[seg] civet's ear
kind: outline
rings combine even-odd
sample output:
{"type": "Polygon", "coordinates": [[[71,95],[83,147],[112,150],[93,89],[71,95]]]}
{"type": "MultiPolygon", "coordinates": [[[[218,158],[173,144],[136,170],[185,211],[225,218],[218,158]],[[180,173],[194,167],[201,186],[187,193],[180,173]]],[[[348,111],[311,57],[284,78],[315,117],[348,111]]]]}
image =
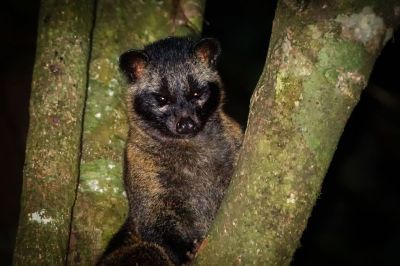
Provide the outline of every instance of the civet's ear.
{"type": "Polygon", "coordinates": [[[125,75],[128,78],[129,82],[134,82],[142,77],[148,62],[148,56],[141,50],[128,50],[120,56],[119,61],[119,66],[121,70],[125,75]]]}
{"type": "Polygon", "coordinates": [[[215,67],[217,63],[218,58],[221,52],[220,44],[219,41],[213,38],[204,38],[195,43],[194,45],[192,49],[193,49],[193,53],[199,61],[208,65],[208,66],[215,67]]]}

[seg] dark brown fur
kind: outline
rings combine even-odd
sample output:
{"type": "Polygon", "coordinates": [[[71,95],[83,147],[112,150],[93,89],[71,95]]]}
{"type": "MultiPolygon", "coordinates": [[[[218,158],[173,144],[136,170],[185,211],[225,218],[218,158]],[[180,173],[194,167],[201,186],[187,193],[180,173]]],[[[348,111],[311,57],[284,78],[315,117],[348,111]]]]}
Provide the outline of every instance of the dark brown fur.
{"type": "MultiPolygon", "coordinates": [[[[215,61],[219,53],[218,43],[213,40],[204,40],[197,43],[186,39],[170,38],[159,42],[134,56],[127,67],[121,66],[131,81],[129,88],[127,100],[129,123],[129,132],[126,149],[125,176],[124,180],[129,203],[129,213],[126,223],[113,240],[115,247],[109,248],[99,265],[180,265],[189,263],[198,246],[204,238],[215,216],[230,180],[242,137],[240,127],[222,111],[221,105],[223,98],[222,85],[215,67],[215,61]],[[188,76],[196,80],[199,87],[214,84],[209,90],[219,90],[218,94],[211,92],[206,100],[191,100],[188,105],[193,104],[199,111],[195,114],[189,114],[185,108],[175,109],[173,117],[165,118],[165,129],[154,125],[146,113],[141,113],[144,107],[138,107],[138,101],[147,101],[147,96],[141,94],[150,90],[158,91],[162,82],[168,83],[169,93],[173,94],[178,90],[188,90],[188,76]],[[196,126],[195,132],[188,134],[177,134],[174,129],[179,120],[189,115],[196,126]],[[209,107],[213,110],[201,110],[209,107]],[[211,103],[217,101],[214,107],[211,103]]],[[[154,111],[156,116],[163,113],[162,105],[154,111]]]]}

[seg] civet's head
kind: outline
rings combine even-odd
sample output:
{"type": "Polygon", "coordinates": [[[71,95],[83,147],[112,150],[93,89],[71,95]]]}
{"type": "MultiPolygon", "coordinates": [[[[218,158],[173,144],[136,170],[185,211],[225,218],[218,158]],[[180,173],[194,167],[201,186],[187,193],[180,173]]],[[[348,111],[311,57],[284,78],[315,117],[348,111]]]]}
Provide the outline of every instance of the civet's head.
{"type": "Polygon", "coordinates": [[[128,95],[128,104],[130,120],[143,129],[147,133],[155,137],[166,138],[188,138],[196,136],[204,127],[219,107],[222,97],[221,83],[216,68],[217,59],[220,53],[220,46],[217,40],[208,38],[196,42],[189,39],[171,37],[166,39],[158,41],[147,46],[142,50],[130,50],[122,54],[119,61],[121,70],[126,76],[130,84],[128,95]]]}

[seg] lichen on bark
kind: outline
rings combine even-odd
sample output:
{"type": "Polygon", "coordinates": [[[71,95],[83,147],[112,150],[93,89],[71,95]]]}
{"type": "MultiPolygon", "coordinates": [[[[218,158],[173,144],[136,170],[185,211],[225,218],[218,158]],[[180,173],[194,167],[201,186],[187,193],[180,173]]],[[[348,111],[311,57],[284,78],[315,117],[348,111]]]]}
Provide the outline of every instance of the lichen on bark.
{"type": "Polygon", "coordinates": [[[77,183],[82,115],[84,103],[89,46],[89,36],[92,20],[93,1],[86,1],[82,3],[75,1],[57,1],[48,0],[42,1],[39,18],[36,58],[34,69],[30,103],[30,122],[27,143],[21,202],[20,218],[14,255],[13,265],[63,265],[65,261],[69,234],[71,206],[75,197],[75,191],[77,183]]]}
{"type": "Polygon", "coordinates": [[[250,113],[243,146],[232,182],[211,231],[201,247],[195,265],[288,265],[297,247],[308,218],[319,194],[321,184],[345,124],[361,93],[366,84],[374,62],[387,38],[387,33],[400,22],[399,16],[395,13],[396,0],[383,4],[378,1],[368,1],[364,6],[359,3],[355,7],[352,0],[339,2],[309,1],[307,5],[299,7],[297,1],[283,0],[278,3],[269,48],[267,62],[251,101],[250,113]]]}

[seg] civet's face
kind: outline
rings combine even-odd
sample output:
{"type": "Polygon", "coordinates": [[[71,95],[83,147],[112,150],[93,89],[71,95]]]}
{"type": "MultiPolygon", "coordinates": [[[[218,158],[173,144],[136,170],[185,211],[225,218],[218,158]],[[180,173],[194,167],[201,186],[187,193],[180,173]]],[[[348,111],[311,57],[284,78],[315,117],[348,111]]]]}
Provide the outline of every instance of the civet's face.
{"type": "Polygon", "coordinates": [[[130,108],[129,112],[133,112],[137,123],[145,128],[147,133],[158,136],[176,138],[189,138],[197,135],[220,105],[221,97],[221,90],[218,75],[215,69],[216,55],[210,53],[219,54],[219,47],[217,41],[210,39],[204,39],[196,43],[183,39],[172,38],[163,40],[147,47],[142,51],[133,50],[125,52],[120,58],[120,66],[122,70],[128,77],[131,84],[130,89],[130,108]]]}

